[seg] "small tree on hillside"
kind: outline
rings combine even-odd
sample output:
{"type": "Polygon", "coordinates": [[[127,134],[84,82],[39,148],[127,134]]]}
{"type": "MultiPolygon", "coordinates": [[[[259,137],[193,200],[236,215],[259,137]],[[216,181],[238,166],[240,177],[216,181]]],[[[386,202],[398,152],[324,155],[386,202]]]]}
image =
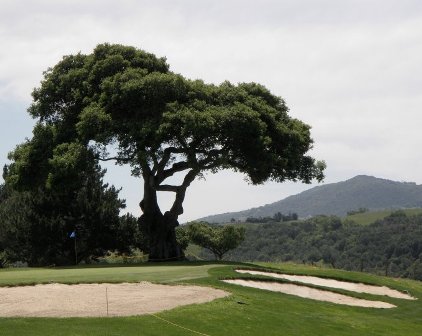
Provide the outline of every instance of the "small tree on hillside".
{"type": "Polygon", "coordinates": [[[237,226],[222,226],[212,227],[204,223],[191,223],[187,229],[187,232],[191,242],[211,251],[218,260],[222,259],[225,253],[237,247],[245,239],[245,228],[237,226]]]}

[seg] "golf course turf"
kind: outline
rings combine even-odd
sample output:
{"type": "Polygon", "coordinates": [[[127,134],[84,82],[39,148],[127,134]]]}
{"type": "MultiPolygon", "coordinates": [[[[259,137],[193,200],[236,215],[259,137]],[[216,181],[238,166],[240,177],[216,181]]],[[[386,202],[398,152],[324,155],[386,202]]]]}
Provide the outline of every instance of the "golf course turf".
{"type": "Polygon", "coordinates": [[[189,284],[219,288],[231,293],[230,296],[207,303],[184,306],[152,315],[104,318],[0,318],[0,336],[19,335],[154,335],[229,335],[414,335],[422,335],[422,282],[382,277],[368,274],[312,267],[303,265],[258,263],[254,264],[216,263],[191,263],[149,264],[126,267],[106,267],[102,266],[73,268],[29,269],[8,269],[0,270],[0,286],[13,286],[28,284],[57,282],[62,283],[132,282],[147,281],[156,283],[189,284]],[[418,300],[404,300],[332,289],[336,292],[359,298],[371,300],[381,300],[398,306],[390,309],[359,308],[312,300],[289,295],[224,283],[220,279],[232,279],[236,278],[262,280],[264,277],[236,273],[235,268],[259,268],[292,274],[313,275],[355,282],[361,282],[388,287],[402,291],[407,291],[418,300]]]}

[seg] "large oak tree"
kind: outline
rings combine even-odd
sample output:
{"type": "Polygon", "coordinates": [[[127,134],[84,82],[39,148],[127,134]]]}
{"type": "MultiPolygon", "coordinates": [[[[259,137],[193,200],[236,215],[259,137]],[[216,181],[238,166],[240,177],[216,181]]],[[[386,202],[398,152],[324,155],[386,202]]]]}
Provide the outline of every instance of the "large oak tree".
{"type": "MultiPolygon", "coordinates": [[[[30,114],[44,127],[53,127],[58,141],[54,144],[53,157],[49,158],[50,165],[39,164],[44,168],[49,169],[48,174],[43,174],[46,182],[55,178],[55,163],[61,167],[71,161],[77,146],[82,146],[95,154],[96,158],[103,161],[114,160],[119,164],[130,164],[133,175],[143,178],[143,198],[140,203],[143,213],[140,219],[141,228],[148,239],[148,250],[151,259],[178,259],[184,256],[176,241],[175,228],[178,224],[178,216],[183,213],[183,204],[187,188],[199,176],[208,171],[215,172],[222,169],[231,169],[246,175],[251,184],[259,184],[269,180],[280,182],[287,180],[300,181],[307,183],[314,179],[321,180],[323,176],[324,164],[307,155],[312,145],[309,126],[299,120],[289,117],[287,107],[282,99],[272,94],[264,86],[254,83],[244,83],[236,85],[226,82],[219,85],[207,84],[200,80],[190,80],[170,71],[165,59],[135,48],[119,45],[102,44],[97,46],[91,55],[78,54],[66,56],[56,65],[45,72],[40,87],[33,91],[33,103],[29,109],[30,114]],[[174,192],[175,198],[172,207],[163,212],[156,201],[158,191],[174,192]],[[180,184],[169,184],[169,178],[176,174],[184,174],[180,184]]],[[[15,179],[21,174],[17,168],[15,179]]]]}

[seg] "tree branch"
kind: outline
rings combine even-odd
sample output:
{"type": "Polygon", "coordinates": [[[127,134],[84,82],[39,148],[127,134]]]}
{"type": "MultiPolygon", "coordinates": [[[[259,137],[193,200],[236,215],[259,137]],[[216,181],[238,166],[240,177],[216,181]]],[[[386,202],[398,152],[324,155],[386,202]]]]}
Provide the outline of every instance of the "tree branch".
{"type": "Polygon", "coordinates": [[[156,187],[156,190],[159,191],[164,191],[177,192],[179,190],[180,186],[166,185],[160,185],[156,187]]]}
{"type": "Polygon", "coordinates": [[[180,215],[183,214],[183,206],[182,206],[185,196],[187,187],[191,184],[200,171],[199,169],[192,169],[187,173],[181,186],[179,186],[177,191],[176,193],[176,197],[172,207],[169,212],[170,214],[176,218],[180,215]]]}
{"type": "Polygon", "coordinates": [[[151,157],[153,161],[152,175],[153,174],[155,174],[158,168],[159,162],[158,164],[157,156],[156,156],[154,151],[152,149],[149,154],[151,157]]]}
{"type": "Polygon", "coordinates": [[[190,168],[198,170],[206,170],[211,169],[216,167],[222,163],[222,159],[218,157],[224,151],[220,150],[214,149],[207,152],[197,152],[203,154],[208,154],[206,158],[198,161],[195,155],[191,149],[191,154],[188,154],[188,161],[177,162],[173,164],[171,168],[159,170],[157,172],[157,176],[156,180],[157,186],[169,177],[173,176],[176,173],[186,170],[190,168]],[[210,165],[208,164],[213,163],[210,165]]]}
{"type": "Polygon", "coordinates": [[[157,176],[156,181],[157,185],[158,185],[164,181],[164,180],[178,172],[191,168],[191,163],[190,165],[188,161],[184,161],[180,162],[177,162],[173,164],[171,168],[157,172],[157,176]]]}
{"type": "Polygon", "coordinates": [[[131,161],[134,158],[132,157],[124,157],[126,158],[118,157],[113,157],[105,158],[97,157],[95,158],[99,160],[100,161],[109,161],[114,160],[118,161],[127,162],[131,161]]]}
{"type": "Polygon", "coordinates": [[[184,153],[184,150],[180,148],[176,147],[169,147],[165,149],[164,148],[163,155],[160,161],[155,162],[153,171],[154,175],[156,172],[159,176],[164,170],[171,157],[171,154],[177,154],[184,153]]]}

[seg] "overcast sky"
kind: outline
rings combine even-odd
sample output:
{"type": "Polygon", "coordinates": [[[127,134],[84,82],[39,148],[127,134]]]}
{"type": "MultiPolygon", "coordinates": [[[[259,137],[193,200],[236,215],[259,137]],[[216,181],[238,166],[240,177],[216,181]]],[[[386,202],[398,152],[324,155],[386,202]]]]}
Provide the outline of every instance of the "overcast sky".
{"type": "MultiPolygon", "coordinates": [[[[33,121],[25,111],[31,101],[30,93],[40,82],[44,70],[54,65],[65,55],[79,52],[90,53],[97,44],[105,42],[130,45],[167,58],[172,70],[192,79],[199,78],[211,83],[219,83],[225,80],[233,82],[259,82],[286,100],[291,115],[311,125],[315,144],[312,155],[327,162],[326,183],[337,182],[361,174],[422,184],[422,66],[422,0],[266,0],[254,1],[220,0],[161,0],[150,1],[128,0],[70,0],[0,0],[0,165],[7,163],[7,153],[31,134],[33,121]]],[[[181,222],[212,214],[245,209],[276,201],[311,187],[303,184],[286,183],[282,184],[269,183],[259,186],[248,185],[238,173],[222,172],[193,183],[188,192],[181,222]]],[[[129,177],[129,170],[108,165],[107,180],[123,189],[120,195],[127,200],[128,210],[139,216],[138,204],[142,196],[141,180],[129,177]]],[[[164,209],[170,205],[171,193],[160,197],[164,209]]]]}

